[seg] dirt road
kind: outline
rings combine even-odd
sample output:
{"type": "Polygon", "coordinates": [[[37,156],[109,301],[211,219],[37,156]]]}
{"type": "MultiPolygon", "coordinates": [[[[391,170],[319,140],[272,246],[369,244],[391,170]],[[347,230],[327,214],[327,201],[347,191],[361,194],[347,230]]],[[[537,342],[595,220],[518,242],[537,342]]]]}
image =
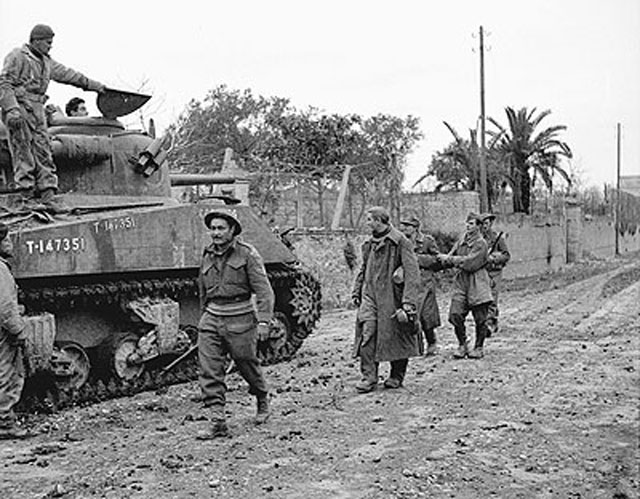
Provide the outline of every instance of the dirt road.
{"type": "MultiPolygon", "coordinates": [[[[556,498],[640,498],[639,458],[640,264],[627,261],[607,266],[602,273],[588,277],[578,267],[574,276],[502,294],[501,332],[489,341],[484,360],[452,360],[455,339],[448,323],[438,330],[441,349],[437,358],[411,360],[405,387],[359,395],[352,389],[358,378],[357,363],[350,358],[354,311],[326,313],[318,330],[292,362],[266,369],[274,390],[273,416],[266,426],[256,427],[251,423],[255,405],[237,376],[231,377],[228,410],[233,438],[203,443],[192,438],[205,424],[203,410],[188,397],[197,392],[195,383],[171,387],[165,396],[148,393],[33,420],[41,434],[27,442],[0,442],[0,498],[119,498],[138,497],[161,498],[215,497],[228,498],[556,498]]],[[[447,296],[438,297],[445,319],[447,296]]]]}

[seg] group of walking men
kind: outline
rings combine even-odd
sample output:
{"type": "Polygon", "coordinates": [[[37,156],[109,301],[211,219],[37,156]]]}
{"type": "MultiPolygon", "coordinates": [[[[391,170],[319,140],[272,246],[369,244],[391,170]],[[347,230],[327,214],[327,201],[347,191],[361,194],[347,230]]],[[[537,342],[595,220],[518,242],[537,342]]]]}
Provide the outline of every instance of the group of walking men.
{"type": "Polygon", "coordinates": [[[401,217],[399,230],[391,225],[389,212],[381,207],[372,207],[366,212],[366,223],[370,236],[362,245],[362,262],[354,284],[352,299],[357,311],[354,355],[360,358],[361,380],[356,386],[357,392],[366,393],[375,389],[378,383],[378,367],[380,362],[390,362],[390,374],[383,384],[387,388],[398,388],[404,381],[409,358],[426,353],[427,357],[437,353],[435,329],[441,324],[436,295],[435,272],[448,268],[455,268],[455,274],[448,320],[452,325],[459,345],[453,357],[477,359],[484,357],[484,341],[498,331],[498,297],[502,270],[510,258],[504,235],[493,230],[495,215],[470,213],[466,220],[464,233],[448,253],[441,253],[433,237],[421,232],[419,219],[412,215],[401,217]],[[470,349],[466,332],[465,320],[470,311],[475,321],[475,346],[470,349]]]}
{"type": "MultiPolygon", "coordinates": [[[[362,379],[355,387],[360,392],[369,392],[377,387],[379,362],[389,361],[392,369],[384,387],[397,388],[402,386],[410,357],[424,354],[424,334],[427,355],[437,354],[435,330],[440,324],[434,273],[445,268],[455,268],[456,272],[449,316],[459,344],[455,357],[481,358],[484,354],[484,341],[497,331],[498,312],[497,303],[501,270],[510,258],[503,236],[492,230],[493,215],[468,214],[464,234],[447,254],[440,253],[434,238],[420,231],[420,221],[414,215],[401,218],[399,231],[391,225],[388,210],[373,206],[367,213],[366,223],[370,236],[362,247],[362,263],[356,278],[352,298],[358,308],[354,354],[360,357],[362,379]],[[476,325],[475,347],[469,350],[464,321],[470,311],[476,325]]],[[[274,303],[274,296],[260,255],[251,245],[238,239],[243,227],[233,209],[218,209],[207,214],[204,221],[211,234],[211,243],[204,250],[200,272],[200,292],[202,311],[198,336],[201,400],[209,412],[211,425],[197,436],[204,440],[229,435],[225,419],[226,372],[231,358],[257,401],[256,423],[263,423],[270,417],[269,392],[257,355],[257,340],[268,338],[274,303]]],[[[46,129],[45,103],[50,79],[101,93],[106,86],[50,58],[54,32],[48,25],[37,25],[31,30],[29,43],[9,53],[0,74],[0,105],[3,121],[7,127],[16,183],[23,195],[25,206],[42,206],[54,213],[66,209],[54,199],[59,183],[46,129]]],[[[25,341],[25,324],[20,315],[16,289],[7,258],[11,256],[12,247],[7,225],[0,223],[0,438],[23,438],[28,434],[17,426],[13,406],[18,402],[24,381],[21,348],[25,341]]]]}

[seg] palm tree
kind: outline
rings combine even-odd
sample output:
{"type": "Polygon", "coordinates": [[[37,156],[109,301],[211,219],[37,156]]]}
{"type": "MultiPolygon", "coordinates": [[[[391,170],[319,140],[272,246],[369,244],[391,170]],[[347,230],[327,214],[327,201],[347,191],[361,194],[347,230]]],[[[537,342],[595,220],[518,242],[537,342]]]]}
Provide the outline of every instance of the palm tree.
{"type": "Polygon", "coordinates": [[[550,114],[551,110],[546,110],[536,115],[536,108],[529,110],[525,107],[517,111],[510,107],[505,108],[508,121],[508,128],[503,127],[493,118],[488,119],[499,131],[488,131],[491,136],[498,137],[497,148],[508,169],[507,178],[513,192],[513,202],[514,212],[530,213],[531,186],[532,182],[530,170],[534,170],[543,180],[550,190],[552,186],[553,174],[557,172],[570,184],[569,174],[560,165],[560,157],[572,158],[572,154],[568,145],[559,139],[559,134],[567,128],[563,125],[555,125],[536,133],[536,129],[542,120],[550,114]]]}
{"type": "MultiPolygon", "coordinates": [[[[445,120],[444,124],[455,139],[444,149],[436,153],[433,157],[427,173],[419,178],[413,185],[417,185],[426,178],[430,176],[435,176],[438,182],[435,190],[438,191],[444,188],[451,188],[455,190],[474,190],[478,189],[480,182],[478,133],[476,129],[469,129],[469,139],[465,139],[445,120]]],[[[494,147],[501,134],[496,134],[489,143],[486,150],[487,160],[487,186],[489,205],[489,210],[504,175],[499,170],[499,163],[496,159],[494,147]]]]}

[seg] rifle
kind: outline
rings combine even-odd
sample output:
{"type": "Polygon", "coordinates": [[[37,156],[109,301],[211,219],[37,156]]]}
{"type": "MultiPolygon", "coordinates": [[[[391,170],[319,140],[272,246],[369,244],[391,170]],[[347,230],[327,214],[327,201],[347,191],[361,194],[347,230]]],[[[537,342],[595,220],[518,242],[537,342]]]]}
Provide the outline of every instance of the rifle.
{"type": "Polygon", "coordinates": [[[501,237],[502,237],[504,233],[505,232],[501,231],[496,238],[489,251],[488,254],[490,254],[494,252],[501,237]]]}

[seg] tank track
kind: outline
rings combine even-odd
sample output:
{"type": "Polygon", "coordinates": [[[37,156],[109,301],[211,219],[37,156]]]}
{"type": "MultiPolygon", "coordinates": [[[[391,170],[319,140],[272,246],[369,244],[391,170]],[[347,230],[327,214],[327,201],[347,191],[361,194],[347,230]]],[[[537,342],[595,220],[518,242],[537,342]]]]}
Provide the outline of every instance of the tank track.
{"type": "MultiPolygon", "coordinates": [[[[195,380],[199,374],[196,355],[186,359],[167,373],[161,373],[160,365],[154,366],[153,361],[140,377],[132,381],[126,381],[113,376],[105,379],[92,376],[88,382],[78,390],[63,390],[56,385],[53,377],[42,373],[27,380],[18,409],[23,412],[46,413],[79,405],[85,405],[150,390],[160,390],[169,385],[195,380]]],[[[197,278],[192,276],[181,277],[116,280],[67,286],[35,287],[20,289],[19,300],[30,312],[45,311],[54,312],[85,306],[121,304],[142,297],[170,298],[178,301],[183,298],[198,296],[197,278]]],[[[291,301],[284,306],[289,308],[292,322],[289,340],[277,354],[261,359],[263,364],[272,364],[290,359],[313,329],[320,316],[320,285],[316,279],[298,265],[276,269],[268,269],[268,276],[275,291],[291,289],[291,301]]],[[[197,334],[197,329],[193,324],[183,327],[193,340],[197,334]]]]}

